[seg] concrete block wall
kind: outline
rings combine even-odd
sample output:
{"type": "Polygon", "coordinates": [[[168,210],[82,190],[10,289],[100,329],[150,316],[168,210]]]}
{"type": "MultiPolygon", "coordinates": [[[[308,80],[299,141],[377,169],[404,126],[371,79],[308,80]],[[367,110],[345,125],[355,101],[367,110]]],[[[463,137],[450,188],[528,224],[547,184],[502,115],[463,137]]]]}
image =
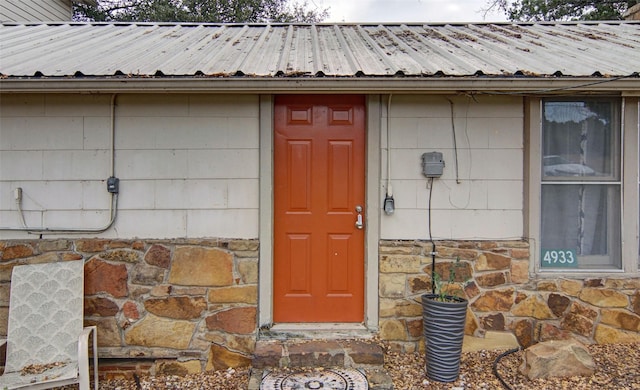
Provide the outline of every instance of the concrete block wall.
{"type": "MultiPolygon", "coordinates": [[[[109,238],[138,237],[213,237],[254,238],[258,236],[258,171],[259,143],[258,96],[184,95],[146,95],[132,94],[117,96],[115,112],[115,175],[120,178],[120,193],[118,197],[118,216],[115,227],[102,235],[109,238]]],[[[28,227],[101,227],[109,220],[110,195],[106,190],[106,180],[111,174],[111,140],[110,95],[52,95],[18,94],[3,95],[0,110],[0,217],[1,227],[22,227],[12,191],[18,187],[23,189],[23,209],[28,227]]],[[[27,237],[26,233],[2,231],[0,237],[27,237]]]]}
{"type": "Polygon", "coordinates": [[[429,196],[428,179],[422,175],[421,156],[424,152],[440,151],[446,163],[442,177],[434,180],[432,195],[432,236],[441,239],[493,239],[523,237],[523,118],[522,99],[518,97],[486,97],[407,95],[393,95],[389,115],[389,135],[383,125],[380,196],[383,200],[387,184],[387,152],[389,147],[392,160],[391,175],[396,211],[392,216],[383,215],[381,223],[381,239],[423,239],[427,237],[428,205],[429,196]],[[455,126],[455,144],[452,120],[452,115],[455,126]]]}
{"type": "MultiPolygon", "coordinates": [[[[115,112],[115,175],[121,179],[116,226],[102,235],[109,238],[146,237],[217,237],[254,238],[258,236],[259,173],[259,103],[257,95],[163,94],[122,94],[117,97],[115,112]]],[[[432,195],[432,235],[440,239],[497,239],[523,237],[523,118],[522,99],[517,97],[393,95],[389,116],[389,133],[383,125],[381,158],[370,157],[369,164],[380,164],[382,175],[379,194],[383,197],[387,182],[387,150],[392,158],[391,177],[396,199],[396,214],[381,217],[381,237],[385,239],[420,239],[428,236],[427,225],[429,191],[426,178],[421,173],[421,154],[433,150],[442,152],[446,165],[443,176],[434,181],[432,195]]],[[[110,175],[110,99],[110,95],[48,94],[16,94],[3,96],[0,112],[0,212],[1,227],[22,226],[13,196],[14,188],[23,188],[23,207],[27,225],[33,227],[100,227],[108,221],[110,200],[105,181],[110,175]]],[[[2,231],[0,237],[25,238],[27,234],[2,231]]]]}

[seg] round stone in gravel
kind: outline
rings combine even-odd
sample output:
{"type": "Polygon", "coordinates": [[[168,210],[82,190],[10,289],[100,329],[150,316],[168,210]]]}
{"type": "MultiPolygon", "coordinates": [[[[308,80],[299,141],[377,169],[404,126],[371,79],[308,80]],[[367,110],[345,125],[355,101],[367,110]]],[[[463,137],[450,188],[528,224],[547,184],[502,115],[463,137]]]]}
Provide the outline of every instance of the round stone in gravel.
{"type": "Polygon", "coordinates": [[[343,390],[368,390],[368,383],[365,375],[359,370],[347,368],[343,369],[327,369],[318,370],[309,370],[286,372],[271,372],[264,376],[260,386],[260,390],[287,390],[302,389],[343,390]]]}

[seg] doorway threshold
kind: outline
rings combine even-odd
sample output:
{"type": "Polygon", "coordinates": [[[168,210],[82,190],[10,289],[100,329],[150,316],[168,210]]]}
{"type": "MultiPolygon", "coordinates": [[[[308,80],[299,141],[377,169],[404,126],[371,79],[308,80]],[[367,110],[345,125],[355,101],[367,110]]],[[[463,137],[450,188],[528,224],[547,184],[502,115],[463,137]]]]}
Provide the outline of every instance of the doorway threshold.
{"type": "Polygon", "coordinates": [[[320,339],[328,340],[337,339],[370,339],[374,337],[375,331],[371,330],[361,323],[281,323],[273,325],[269,328],[264,327],[260,328],[259,335],[259,339],[267,340],[270,339],[280,340],[287,339],[309,339],[307,340],[320,339]]]}

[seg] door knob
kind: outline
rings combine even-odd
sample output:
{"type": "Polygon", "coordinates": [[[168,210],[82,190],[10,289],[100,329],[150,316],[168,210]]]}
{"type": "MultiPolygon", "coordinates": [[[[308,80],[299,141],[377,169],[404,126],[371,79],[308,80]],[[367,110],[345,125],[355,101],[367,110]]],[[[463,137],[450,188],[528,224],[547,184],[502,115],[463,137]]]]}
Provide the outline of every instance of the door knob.
{"type": "Polygon", "coordinates": [[[355,208],[355,210],[357,213],[357,217],[355,225],[357,229],[363,229],[364,224],[363,221],[363,217],[362,213],[363,209],[361,205],[357,205],[355,208]]]}

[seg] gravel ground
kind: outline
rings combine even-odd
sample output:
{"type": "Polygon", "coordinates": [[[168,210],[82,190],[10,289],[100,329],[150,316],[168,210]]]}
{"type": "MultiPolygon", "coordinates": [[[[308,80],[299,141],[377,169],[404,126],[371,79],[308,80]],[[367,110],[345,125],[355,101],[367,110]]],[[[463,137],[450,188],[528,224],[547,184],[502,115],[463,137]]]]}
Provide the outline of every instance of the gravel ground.
{"type": "MultiPolygon", "coordinates": [[[[512,389],[543,389],[547,390],[566,389],[613,389],[617,390],[640,389],[640,344],[601,345],[592,345],[588,347],[596,365],[596,371],[592,376],[529,380],[518,371],[522,361],[523,351],[504,356],[498,364],[497,371],[506,384],[512,389]]],[[[429,381],[424,374],[424,356],[420,354],[406,354],[388,353],[385,366],[393,379],[395,388],[404,390],[419,389],[500,389],[505,388],[493,373],[493,363],[503,351],[482,351],[470,353],[463,353],[460,374],[458,381],[447,384],[429,381]]]]}
{"type": "MultiPolygon", "coordinates": [[[[518,372],[522,361],[523,352],[510,354],[502,358],[497,369],[500,376],[511,389],[544,390],[569,389],[573,390],[590,389],[635,390],[640,388],[640,344],[592,345],[588,347],[596,364],[596,371],[592,376],[548,379],[529,380],[518,372]]],[[[419,353],[405,354],[391,352],[387,349],[385,360],[385,367],[392,378],[396,390],[430,389],[447,389],[451,390],[474,389],[504,389],[499,380],[493,373],[493,363],[503,351],[486,351],[463,353],[459,380],[446,384],[427,380],[424,370],[424,355],[419,353]]],[[[169,389],[226,390],[247,389],[250,369],[245,368],[211,372],[183,377],[170,376],[143,377],[136,381],[104,381],[100,383],[100,390],[160,390],[169,389]]]]}
{"type": "Polygon", "coordinates": [[[247,389],[248,385],[250,372],[249,368],[242,368],[217,371],[209,371],[204,373],[185,376],[166,376],[142,377],[135,381],[117,380],[100,382],[99,390],[176,390],[180,389],[197,390],[234,390],[247,389]]]}

